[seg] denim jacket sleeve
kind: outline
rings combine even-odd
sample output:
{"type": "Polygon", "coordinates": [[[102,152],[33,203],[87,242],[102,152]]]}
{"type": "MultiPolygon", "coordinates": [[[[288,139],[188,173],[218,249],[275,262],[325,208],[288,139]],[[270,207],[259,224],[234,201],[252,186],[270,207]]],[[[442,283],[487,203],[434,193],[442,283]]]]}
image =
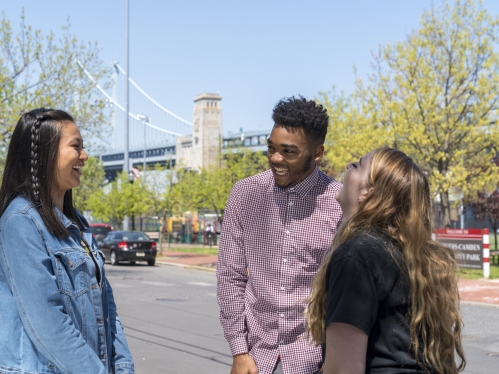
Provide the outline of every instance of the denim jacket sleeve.
{"type": "Polygon", "coordinates": [[[80,333],[75,327],[70,317],[65,313],[62,298],[58,288],[52,261],[46,250],[43,231],[39,225],[29,214],[21,213],[14,213],[4,221],[0,233],[0,265],[6,276],[17,306],[24,328],[37,349],[63,373],[80,373],[107,374],[107,370],[96,354],[86,343],[80,333]]]}
{"type": "Polygon", "coordinates": [[[108,318],[109,320],[111,330],[112,352],[112,364],[115,374],[134,374],[134,366],[132,357],[127,344],[122,325],[117,314],[117,310],[111,286],[106,277],[105,283],[107,294],[109,314],[108,318]]]}

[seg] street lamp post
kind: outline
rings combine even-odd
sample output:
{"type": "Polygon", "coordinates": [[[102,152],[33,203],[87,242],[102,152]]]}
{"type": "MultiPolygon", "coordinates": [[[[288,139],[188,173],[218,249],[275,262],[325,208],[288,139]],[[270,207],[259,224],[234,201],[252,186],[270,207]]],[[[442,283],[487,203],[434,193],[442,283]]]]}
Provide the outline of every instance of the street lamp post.
{"type": "Polygon", "coordinates": [[[149,123],[149,116],[140,114],[139,115],[138,113],[137,118],[142,121],[144,129],[143,140],[144,138],[143,158],[143,162],[142,179],[145,180],[146,164],[146,154],[147,150],[146,149],[147,145],[146,140],[146,133],[147,123],[149,123]]]}
{"type": "MultiPolygon", "coordinates": [[[[129,97],[129,78],[130,74],[129,53],[129,0],[126,0],[126,81],[125,88],[126,86],[125,95],[125,113],[124,136],[124,160],[123,169],[127,174],[130,170],[129,159],[129,116],[130,112],[129,97]]],[[[126,216],[123,223],[123,229],[128,231],[129,227],[129,220],[128,216],[126,216]]]]}
{"type": "MultiPolygon", "coordinates": [[[[132,203],[133,201],[133,185],[135,178],[135,174],[132,172],[134,171],[130,171],[128,175],[128,179],[132,186],[132,203]]],[[[134,214],[133,210],[132,213],[131,217],[132,223],[132,231],[135,231],[134,214]]]]}
{"type": "Polygon", "coordinates": [[[129,42],[129,0],[126,0],[126,89],[125,93],[126,101],[125,123],[124,138],[124,165],[123,170],[127,172],[131,171],[130,170],[129,159],[129,115],[130,111],[129,100],[129,42]]]}

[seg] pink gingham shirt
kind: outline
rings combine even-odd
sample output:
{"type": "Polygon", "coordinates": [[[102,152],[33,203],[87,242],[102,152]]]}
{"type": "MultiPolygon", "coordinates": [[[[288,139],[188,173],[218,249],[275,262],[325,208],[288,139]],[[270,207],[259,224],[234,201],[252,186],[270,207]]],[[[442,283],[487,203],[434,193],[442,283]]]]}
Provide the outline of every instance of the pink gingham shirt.
{"type": "Polygon", "coordinates": [[[226,207],[219,247],[217,270],[217,296],[220,308],[220,321],[233,355],[249,353],[256,362],[260,374],[271,374],[280,355],[284,374],[313,374],[321,361],[321,349],[310,343],[304,336],[303,314],[305,306],[304,300],[309,294],[311,281],[318,270],[323,256],[330,245],[342,216],[340,207],[334,197],[342,185],[316,169],[306,179],[294,186],[283,189],[275,184],[271,170],[245,179],[235,184],[232,190],[226,207]]]}

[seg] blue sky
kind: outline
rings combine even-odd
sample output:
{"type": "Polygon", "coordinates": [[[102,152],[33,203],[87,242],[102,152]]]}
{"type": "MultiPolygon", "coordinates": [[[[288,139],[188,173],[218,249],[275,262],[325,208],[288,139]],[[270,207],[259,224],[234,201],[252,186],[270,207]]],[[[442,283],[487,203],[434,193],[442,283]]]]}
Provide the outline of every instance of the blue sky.
{"type": "MultiPolygon", "coordinates": [[[[309,98],[317,97],[318,92],[330,90],[335,85],[338,91],[352,92],[354,83],[354,64],[359,78],[365,78],[370,71],[371,53],[383,45],[403,40],[406,34],[418,26],[421,13],[431,6],[431,0],[408,1],[392,0],[352,0],[348,1],[320,0],[255,0],[251,1],[223,0],[174,0],[170,1],[130,0],[130,76],[155,99],[171,111],[188,120],[192,120],[193,98],[201,92],[216,92],[222,96],[224,132],[235,132],[242,128],[246,131],[269,129],[272,125],[271,116],[273,106],[281,98],[300,94],[309,98]]],[[[46,32],[53,30],[57,35],[69,16],[72,34],[82,41],[98,41],[103,63],[109,65],[116,59],[125,67],[125,0],[3,0],[2,7],[4,14],[16,27],[19,23],[21,11],[24,6],[27,24],[46,32]]],[[[485,0],[484,5],[492,15],[499,15],[499,1],[485,0]]]]}

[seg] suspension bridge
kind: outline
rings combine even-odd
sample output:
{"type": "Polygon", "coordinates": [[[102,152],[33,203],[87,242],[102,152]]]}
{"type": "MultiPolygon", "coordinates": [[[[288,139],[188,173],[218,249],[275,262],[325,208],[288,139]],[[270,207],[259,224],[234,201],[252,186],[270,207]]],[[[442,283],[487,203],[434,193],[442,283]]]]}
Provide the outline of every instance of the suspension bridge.
{"type": "Polygon", "coordinates": [[[132,168],[146,164],[151,167],[158,163],[162,165],[175,166],[175,148],[177,136],[186,135],[192,133],[193,123],[177,115],[166,108],[153,98],[131,78],[129,78],[129,102],[130,111],[126,113],[125,105],[120,104],[125,102],[125,88],[127,76],[125,71],[117,61],[112,64],[112,88],[109,93],[93,76],[81,62],[77,61],[77,65],[81,68],[86,78],[93,82],[96,88],[105,98],[111,111],[112,136],[108,139],[100,139],[101,149],[99,156],[103,162],[107,178],[113,180],[117,172],[123,170],[124,154],[124,130],[127,114],[129,118],[129,155],[132,168]]]}
{"type": "MultiPolygon", "coordinates": [[[[115,61],[112,66],[112,88],[110,93],[101,86],[81,62],[77,62],[87,79],[93,82],[96,88],[106,99],[112,112],[112,135],[109,140],[101,139],[101,148],[106,149],[98,155],[104,165],[107,180],[113,180],[118,172],[124,170],[124,129],[127,114],[129,118],[129,152],[130,166],[136,168],[145,166],[152,167],[157,164],[163,165],[170,168],[176,165],[177,157],[177,137],[193,134],[195,127],[191,122],[175,114],[159,103],[153,98],[131,78],[129,78],[129,114],[121,103],[125,102],[126,71],[115,61]]],[[[254,150],[266,151],[267,138],[271,131],[245,133],[239,132],[222,138],[222,149],[226,150],[241,147],[250,147],[254,150]]]]}

